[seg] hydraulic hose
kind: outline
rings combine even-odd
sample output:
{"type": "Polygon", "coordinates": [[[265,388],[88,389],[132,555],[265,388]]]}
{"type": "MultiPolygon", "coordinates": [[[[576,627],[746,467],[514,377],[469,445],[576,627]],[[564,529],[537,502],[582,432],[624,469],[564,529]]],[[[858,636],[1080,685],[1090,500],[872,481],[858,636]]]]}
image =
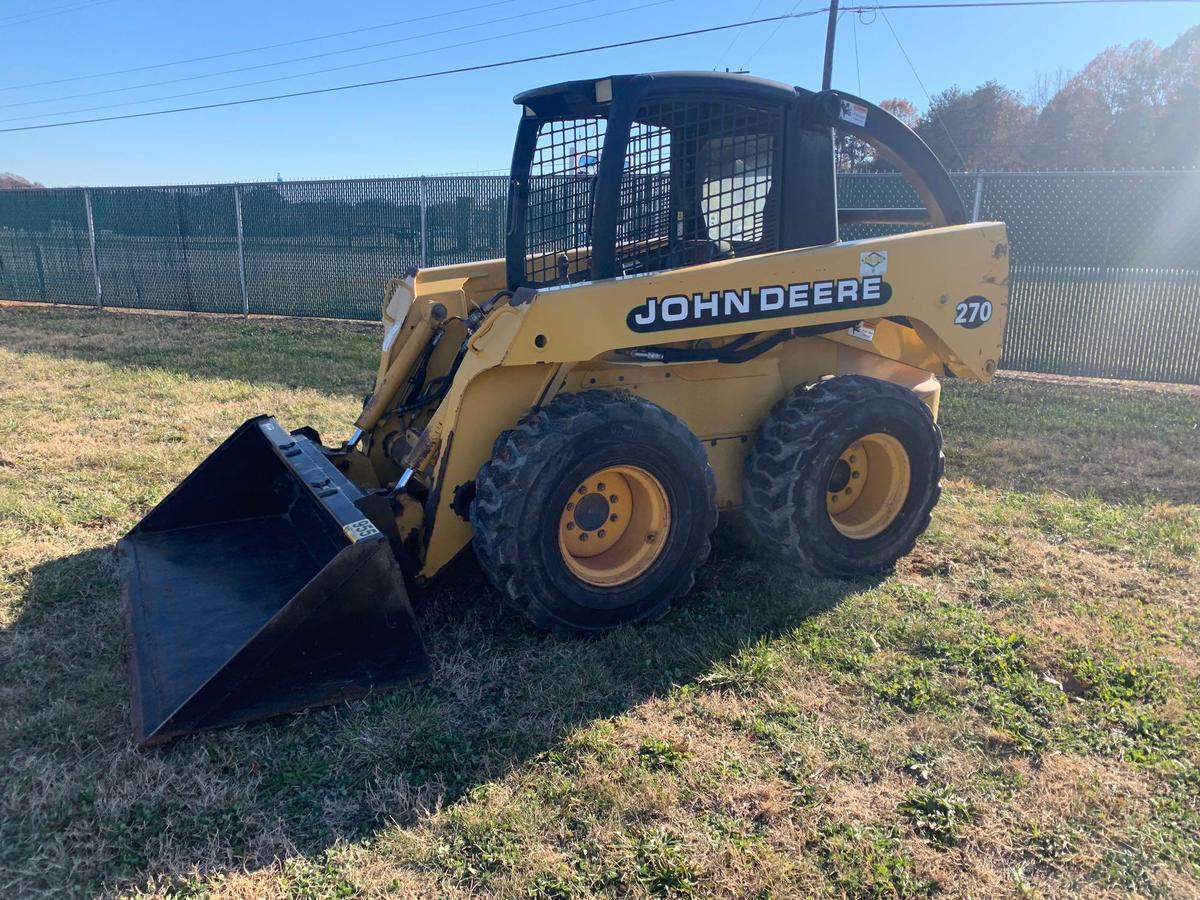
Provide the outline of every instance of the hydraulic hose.
{"type": "Polygon", "coordinates": [[[842,330],[852,326],[856,322],[842,322],[784,330],[778,332],[757,343],[749,344],[759,333],[743,335],[720,347],[699,349],[654,346],[635,348],[624,353],[633,358],[669,363],[714,361],[719,363],[736,364],[748,361],[757,357],[783,342],[795,338],[815,336],[842,330]]]}

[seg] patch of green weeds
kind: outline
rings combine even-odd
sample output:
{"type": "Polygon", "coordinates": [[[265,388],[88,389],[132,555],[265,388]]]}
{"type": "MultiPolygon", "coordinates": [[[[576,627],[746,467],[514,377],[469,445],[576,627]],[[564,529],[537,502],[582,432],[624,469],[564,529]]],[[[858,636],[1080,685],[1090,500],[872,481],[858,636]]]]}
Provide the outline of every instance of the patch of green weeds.
{"type": "Polygon", "coordinates": [[[949,848],[958,845],[973,814],[970,805],[948,786],[919,787],[909,791],[900,805],[900,810],[911,822],[916,832],[940,848],[949,848]]]}
{"type": "Polygon", "coordinates": [[[900,769],[922,785],[929,782],[932,778],[935,767],[940,755],[933,747],[927,744],[920,744],[913,746],[901,764],[900,769]]]}
{"type": "Polygon", "coordinates": [[[1076,650],[1069,658],[1072,668],[1072,676],[1081,687],[1086,698],[1097,700],[1106,704],[1147,704],[1161,702],[1169,695],[1169,673],[1162,667],[1140,665],[1107,657],[1095,657],[1076,650]]]}
{"type": "Polygon", "coordinates": [[[947,628],[925,640],[920,649],[950,672],[968,679],[981,687],[976,693],[976,704],[988,717],[993,727],[1008,737],[1020,751],[1029,752],[1042,750],[1049,744],[1055,711],[1066,702],[1062,692],[1035,674],[1023,655],[1024,639],[1018,634],[1002,635],[967,612],[960,612],[955,621],[946,622],[947,628]]]}
{"type": "Polygon", "coordinates": [[[652,896],[671,897],[690,896],[696,893],[699,885],[699,872],[688,858],[678,837],[665,829],[655,828],[638,833],[628,846],[634,857],[636,879],[652,896]]]}
{"type": "Polygon", "coordinates": [[[912,861],[906,856],[891,832],[877,828],[832,822],[822,827],[817,848],[822,861],[822,870],[838,895],[849,897],[876,897],[909,898],[930,896],[936,891],[933,883],[917,875],[912,861]]]}
{"type": "Polygon", "coordinates": [[[1028,787],[1029,781],[1024,773],[1008,765],[1003,764],[984,768],[975,777],[975,785],[981,794],[992,800],[1005,801],[1012,799],[1020,791],[1028,787]]]}
{"type": "Polygon", "coordinates": [[[1075,651],[1069,655],[1072,685],[1080,695],[1071,727],[1065,731],[1064,740],[1086,750],[1119,757],[1140,765],[1152,765],[1183,757],[1196,732],[1196,723],[1179,722],[1165,711],[1164,703],[1177,693],[1171,674],[1164,665],[1134,663],[1107,656],[1075,651]]]}
{"type": "Polygon", "coordinates": [[[587,881],[580,873],[561,867],[553,872],[545,872],[537,874],[526,887],[525,895],[533,900],[568,900],[586,891],[587,881]]]}
{"type": "Polygon", "coordinates": [[[1107,848],[1101,856],[1100,867],[1105,881],[1110,885],[1139,893],[1163,896],[1163,892],[1156,889],[1154,873],[1158,860],[1140,843],[1107,848]]]}
{"type": "Polygon", "coordinates": [[[339,900],[360,896],[361,892],[335,864],[327,852],[315,860],[300,858],[289,859],[284,863],[283,886],[289,897],[298,900],[339,900]]]}
{"type": "Polygon", "coordinates": [[[937,708],[946,705],[948,694],[933,682],[934,670],[926,661],[906,662],[884,672],[872,675],[868,681],[869,688],[876,697],[906,712],[913,713],[929,708],[937,708]]]}
{"type": "Polygon", "coordinates": [[[460,881],[482,885],[488,883],[497,873],[517,867],[521,861],[520,846],[516,833],[502,823],[491,821],[465,821],[464,816],[455,816],[453,810],[451,814],[452,825],[442,842],[434,848],[434,861],[437,866],[460,881]]]}
{"type": "Polygon", "coordinates": [[[638,756],[643,765],[651,769],[675,769],[693,755],[683,744],[657,738],[644,739],[638,751],[638,756]]]}
{"type": "Polygon", "coordinates": [[[765,684],[776,669],[778,664],[777,655],[768,642],[760,641],[750,646],[739,649],[729,661],[718,664],[712,671],[698,679],[698,684],[712,688],[726,688],[741,691],[747,691],[765,684]]]}
{"type": "Polygon", "coordinates": [[[1057,863],[1074,853],[1081,835],[1077,830],[1065,825],[1055,827],[1036,820],[1025,822],[1016,832],[1023,845],[1041,862],[1057,863]]]}

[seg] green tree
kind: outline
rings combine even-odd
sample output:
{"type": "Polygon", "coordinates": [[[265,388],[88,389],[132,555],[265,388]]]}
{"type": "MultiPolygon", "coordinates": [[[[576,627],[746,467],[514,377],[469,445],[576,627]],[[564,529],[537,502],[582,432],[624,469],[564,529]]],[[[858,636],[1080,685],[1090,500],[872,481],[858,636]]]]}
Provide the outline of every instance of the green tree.
{"type": "Polygon", "coordinates": [[[1195,26],[1183,34],[1169,47],[1162,52],[1160,63],[1163,73],[1164,110],[1156,130],[1154,146],[1154,159],[1156,164],[1166,167],[1191,168],[1200,167],[1200,39],[1200,26],[1195,26]]]}
{"type": "Polygon", "coordinates": [[[1029,160],[1039,168],[1089,169],[1094,168],[1135,169],[1157,167],[1193,167],[1200,163],[1196,137],[1200,114],[1200,27],[1191,28],[1165,50],[1144,39],[1122,47],[1111,47],[1096,56],[1076,75],[1068,80],[1039,113],[1029,160]]]}
{"type": "Polygon", "coordinates": [[[1005,170],[1026,168],[1028,162],[1030,139],[1036,116],[1034,108],[1023,101],[1018,93],[992,80],[967,93],[954,86],[936,95],[929,108],[917,123],[916,130],[947,168],[969,170],[1005,170]]]}

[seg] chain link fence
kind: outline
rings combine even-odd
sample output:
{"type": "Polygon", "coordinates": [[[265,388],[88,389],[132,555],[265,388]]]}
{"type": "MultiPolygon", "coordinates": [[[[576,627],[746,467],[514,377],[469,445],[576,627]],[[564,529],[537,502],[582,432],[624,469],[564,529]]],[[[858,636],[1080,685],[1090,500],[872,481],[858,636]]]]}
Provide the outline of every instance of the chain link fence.
{"type": "MultiPolygon", "coordinates": [[[[378,319],[383,284],[408,268],[500,257],[504,252],[505,176],[453,176],[232,185],[0,190],[0,298],[106,307],[362,319],[378,319]]],[[[1005,220],[1011,239],[1012,301],[1002,364],[1006,368],[1063,374],[1200,383],[1200,171],[1166,172],[960,174],[953,178],[974,220],[1005,220]]],[[[841,207],[911,207],[920,204],[900,175],[852,174],[838,178],[841,207]]],[[[888,234],[884,226],[844,228],[845,239],[888,234]]]]}

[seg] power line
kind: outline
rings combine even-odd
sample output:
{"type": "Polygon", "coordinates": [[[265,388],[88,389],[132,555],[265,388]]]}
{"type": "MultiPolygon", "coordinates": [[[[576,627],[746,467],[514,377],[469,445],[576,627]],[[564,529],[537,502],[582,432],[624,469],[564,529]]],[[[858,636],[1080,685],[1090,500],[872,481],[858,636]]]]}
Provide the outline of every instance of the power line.
{"type": "MultiPolygon", "coordinates": [[[[748,70],[750,64],[754,59],[778,33],[784,24],[784,20],[782,18],[771,32],[750,55],[741,66],[742,70],[748,70]]],[[[789,11],[788,16],[793,16],[803,0],[797,0],[794,6],[789,11]]],[[[814,14],[821,12],[827,11],[828,7],[823,9],[814,11],[814,14]]]]}
{"type": "Polygon", "coordinates": [[[489,2],[422,16],[337,32],[328,33],[276,43],[165,62],[58,79],[4,86],[0,86],[0,92],[59,84],[151,70],[248,54],[265,50],[276,49],[367,32],[408,25],[415,23],[513,3],[519,0],[493,0],[489,2]]]}
{"type": "Polygon", "coordinates": [[[84,9],[113,2],[115,0],[83,0],[83,2],[64,4],[57,7],[44,8],[35,12],[18,13],[0,19],[0,28],[14,27],[49,17],[84,9]]]}
{"type": "Polygon", "coordinates": [[[45,7],[40,10],[27,10],[2,16],[0,16],[0,24],[13,19],[18,19],[41,13],[56,13],[63,10],[68,10],[79,5],[81,0],[73,0],[73,2],[57,5],[59,6],[45,7]]]}
{"type": "MultiPolygon", "coordinates": [[[[200,105],[34,125],[19,126],[0,129],[0,133],[40,130],[77,125],[151,117],[178,113],[230,107],[308,96],[312,96],[363,88],[494,69],[533,62],[567,57],[694,36],[784,20],[806,18],[829,10],[824,8],[798,13],[790,13],[674,33],[487,63],[396,77],[266,96],[224,101],[200,105]]],[[[1006,0],[979,0],[979,2],[899,4],[845,7],[846,11],[870,11],[888,9],[924,9],[942,6],[960,8],[991,8],[1017,5],[1026,6],[1089,5],[1108,3],[1148,2],[1171,3],[1196,3],[1200,0],[1006,0]]]]}
{"type": "MultiPolygon", "coordinates": [[[[720,69],[723,62],[742,35],[744,30],[739,29],[732,38],[726,48],[718,58],[715,68],[720,69]]],[[[750,13],[750,17],[756,16],[762,4],[763,0],[757,0],[754,7],[750,13]]]]}
{"type": "MultiPolygon", "coordinates": [[[[253,47],[158,63],[63,78],[0,86],[0,92],[60,84],[171,67],[288,47],[367,32],[409,25],[415,23],[513,3],[519,0],[492,0],[489,2],[406,19],[253,47]]],[[[892,5],[887,9],[975,8],[984,7],[1038,5],[1072,5],[1080,0],[1057,0],[1053,2],[1024,2],[1017,0],[1008,2],[980,3],[927,3],[892,5]]],[[[66,4],[62,7],[39,11],[37,18],[55,14],[58,10],[78,8],[110,2],[114,0],[90,0],[84,3],[66,4]]],[[[843,8],[847,11],[869,11],[877,7],[852,6],[843,8]]],[[[740,37],[740,31],[732,40],[721,58],[729,52],[740,37]]],[[[1132,0],[1083,0],[1088,3],[1107,2],[1132,2],[1132,0]]],[[[756,14],[763,0],[758,0],[750,16],[756,14]]]]}
{"type": "Polygon", "coordinates": [[[1063,6],[1113,4],[1148,4],[1152,3],[1191,4],[1198,0],[980,0],[980,2],[911,3],[840,7],[845,11],[865,12],[884,9],[896,10],[959,8],[1037,7],[1042,6],[1063,6]]]}
{"type": "Polygon", "coordinates": [[[236,106],[307,96],[311,96],[356,89],[494,69],[526,63],[567,57],[717,32],[789,18],[802,18],[822,12],[818,10],[799,14],[789,14],[739,22],[588,47],[417,74],[260,97],[239,99],[192,106],[44,124],[20,126],[0,129],[0,133],[8,133],[156,116],[170,114],[236,106]]]}
{"type": "Polygon", "coordinates": [[[929,111],[938,122],[945,134],[959,161],[961,169],[966,170],[965,159],[944,121],[933,102],[932,96],[926,88],[908,54],[899,38],[886,13],[882,7],[876,7],[880,11],[887,26],[918,84],[925,95],[929,104],[929,111]]]}
{"type": "Polygon", "coordinates": [[[416,51],[412,52],[337,66],[212,88],[101,105],[0,119],[0,123],[35,119],[117,108],[208,94],[302,78],[440,52],[512,37],[517,37],[629,12],[635,12],[677,1],[675,0],[653,0],[653,2],[608,11],[591,16],[577,17],[568,21],[554,23],[416,51]]]}
{"type": "MultiPolygon", "coordinates": [[[[598,0],[574,0],[568,3],[532,10],[519,16],[511,16],[470,23],[416,35],[408,34],[399,38],[275,61],[146,83],[59,96],[0,104],[1,109],[96,96],[180,83],[281,66],[299,62],[356,52],[399,43],[406,43],[431,37],[542,14],[593,3],[598,0]]],[[[389,57],[371,62],[389,61],[404,57],[389,57]]],[[[307,74],[321,74],[338,69],[333,68],[307,74]]],[[[250,82],[254,84],[267,82],[250,82]]]]}

